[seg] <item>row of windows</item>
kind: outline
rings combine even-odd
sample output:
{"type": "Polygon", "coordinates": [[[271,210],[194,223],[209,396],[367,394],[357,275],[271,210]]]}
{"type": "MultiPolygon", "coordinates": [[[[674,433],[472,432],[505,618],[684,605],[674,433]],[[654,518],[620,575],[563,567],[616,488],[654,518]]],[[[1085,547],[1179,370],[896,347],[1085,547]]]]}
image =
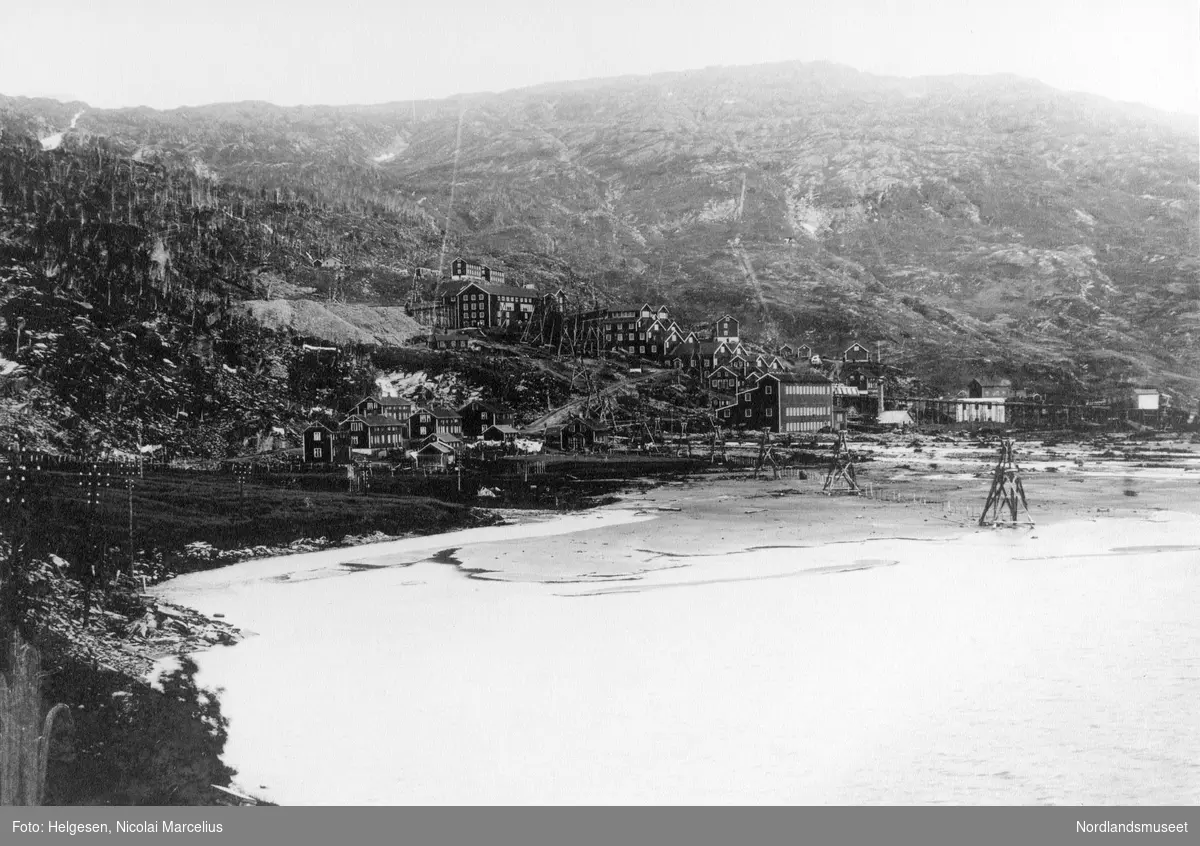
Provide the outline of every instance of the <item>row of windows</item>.
{"type": "Polygon", "coordinates": [[[789,432],[814,431],[818,431],[825,426],[829,424],[828,420],[813,422],[790,422],[784,425],[784,431],[789,432]]]}
{"type": "Polygon", "coordinates": [[[784,412],[784,417],[816,417],[829,416],[831,406],[817,406],[815,407],[785,407],[784,412]]]}

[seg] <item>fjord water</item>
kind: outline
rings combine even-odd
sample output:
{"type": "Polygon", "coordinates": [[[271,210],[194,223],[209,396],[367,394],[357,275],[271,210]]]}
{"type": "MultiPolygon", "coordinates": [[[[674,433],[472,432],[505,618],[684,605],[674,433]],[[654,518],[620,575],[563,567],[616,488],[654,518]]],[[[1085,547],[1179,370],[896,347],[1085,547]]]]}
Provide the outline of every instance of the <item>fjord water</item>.
{"type": "MultiPolygon", "coordinates": [[[[255,634],[240,644],[198,655],[201,683],[217,689],[231,728],[225,757],[246,789],[283,804],[704,803],[1191,804],[1200,796],[1200,519],[1163,512],[1150,519],[1067,523],[1021,532],[966,532],[958,538],[865,541],[704,556],[626,579],[553,582],[478,578],[494,550],[516,543],[529,527],[465,532],[383,547],[256,562],[180,578],[164,586],[165,597],[226,618],[255,634]]],[[[633,515],[612,511],[588,524],[586,516],[532,528],[542,534],[564,531],[563,554],[593,556],[602,572],[604,533],[633,515]]],[[[636,525],[648,549],[681,544],[703,551],[703,538],[664,538],[649,519],[636,525]]]]}

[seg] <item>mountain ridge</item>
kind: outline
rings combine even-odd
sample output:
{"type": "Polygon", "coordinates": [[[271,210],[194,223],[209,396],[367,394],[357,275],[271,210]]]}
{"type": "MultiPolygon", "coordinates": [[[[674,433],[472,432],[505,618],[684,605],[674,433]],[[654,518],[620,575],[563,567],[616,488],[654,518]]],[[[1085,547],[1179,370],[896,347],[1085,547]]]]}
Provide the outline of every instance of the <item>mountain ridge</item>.
{"type": "MultiPolygon", "coordinates": [[[[1041,391],[1088,399],[1132,385],[1155,384],[1189,404],[1200,394],[1197,131],[1174,113],[1058,90],[1030,78],[1003,76],[882,77],[831,63],[775,63],[568,82],[424,101],[358,106],[265,107],[253,102],[169,110],[87,110],[66,138],[96,135],[134,149],[143,158],[188,164],[208,189],[291,203],[295,250],[269,270],[302,287],[313,273],[303,257],[339,256],[346,269],[350,302],[395,306],[412,280],[403,273],[462,254],[505,266],[522,281],[565,287],[576,304],[629,298],[667,301],[690,320],[735,310],[755,335],[826,347],[857,336],[927,381],[952,392],[979,370],[999,369],[1041,391]],[[346,235],[364,232],[370,251],[346,235]]],[[[0,98],[0,119],[59,133],[78,104],[22,109],[0,98]]]]}

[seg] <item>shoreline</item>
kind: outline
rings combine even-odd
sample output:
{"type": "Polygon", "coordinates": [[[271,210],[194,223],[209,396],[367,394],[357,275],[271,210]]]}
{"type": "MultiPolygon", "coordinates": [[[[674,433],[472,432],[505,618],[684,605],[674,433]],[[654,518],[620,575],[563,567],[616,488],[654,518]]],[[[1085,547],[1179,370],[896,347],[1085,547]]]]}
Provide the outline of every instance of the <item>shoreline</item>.
{"type": "MultiPolygon", "coordinates": [[[[262,557],[177,576],[147,591],[162,606],[187,609],[202,620],[232,628],[242,623],[232,592],[316,582],[341,590],[357,583],[339,578],[365,572],[369,580],[390,571],[426,572],[425,564],[451,565],[463,576],[481,583],[521,583],[575,595],[614,596],[643,593],[689,568],[696,571],[695,585],[726,584],[734,591],[748,578],[790,581],[782,556],[825,554],[857,544],[957,543],[974,535],[988,547],[1016,534],[980,528],[960,514],[932,504],[937,496],[981,501],[989,479],[990,448],[966,449],[962,439],[939,445],[933,439],[905,435],[903,447],[895,437],[852,446],[872,454],[859,465],[860,482],[908,491],[911,502],[819,494],[824,468],[810,468],[808,479],[749,478],[749,472],[724,469],[679,479],[634,479],[616,500],[580,510],[483,509],[505,521],[494,525],[382,540],[365,537],[366,543],[262,557]],[[758,573],[699,579],[723,555],[758,573]],[[775,561],[761,572],[754,562],[775,561]]],[[[1078,445],[1022,463],[1032,506],[1037,514],[1037,531],[1076,520],[1155,522],[1176,519],[1165,511],[1179,505],[1183,516],[1200,514],[1200,499],[1187,496],[1200,478],[1180,471],[1191,468],[1200,452],[1191,445],[1178,453],[1173,467],[1126,467],[1092,459],[1098,450],[1078,445]],[[1126,493],[1131,479],[1137,496],[1126,493]],[[1087,454],[1081,465],[1075,453],[1087,454]]],[[[168,663],[198,659],[204,666],[216,643],[193,643],[153,663],[141,679],[157,679],[168,663]]],[[[233,777],[235,788],[251,795],[256,793],[233,777]]],[[[254,641],[270,633],[237,632],[254,641]]],[[[835,572],[863,569],[851,562],[835,572]]],[[[196,687],[205,687],[203,666],[196,687]]]]}

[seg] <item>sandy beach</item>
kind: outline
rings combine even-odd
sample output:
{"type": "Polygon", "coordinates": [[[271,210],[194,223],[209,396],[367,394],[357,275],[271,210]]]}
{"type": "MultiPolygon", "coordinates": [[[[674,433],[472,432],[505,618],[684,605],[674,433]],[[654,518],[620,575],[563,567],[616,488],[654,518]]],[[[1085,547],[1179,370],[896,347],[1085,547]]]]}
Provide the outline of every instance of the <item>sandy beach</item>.
{"type": "Polygon", "coordinates": [[[225,756],[243,790],[281,804],[870,803],[1195,803],[1200,798],[1200,738],[1183,717],[1200,694],[1193,658],[1200,650],[1200,449],[1177,442],[1156,453],[1103,446],[1025,444],[1021,459],[1034,527],[984,530],[974,524],[989,484],[993,449],[929,438],[855,445],[860,479],[874,497],[821,496],[821,479],[749,479],[746,474],[703,476],[636,494],[594,511],[376,545],[256,561],[178,578],[155,589],[164,599],[224,617],[252,635],[239,644],[198,654],[201,684],[217,690],[231,728],[225,756]]]}

